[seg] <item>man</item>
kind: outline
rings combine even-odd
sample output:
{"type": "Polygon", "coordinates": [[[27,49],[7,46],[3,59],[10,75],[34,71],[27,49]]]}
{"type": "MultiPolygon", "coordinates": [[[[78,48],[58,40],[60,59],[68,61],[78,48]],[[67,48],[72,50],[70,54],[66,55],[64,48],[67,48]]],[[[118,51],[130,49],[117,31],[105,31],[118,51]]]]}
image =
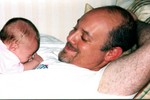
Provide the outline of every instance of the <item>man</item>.
{"type": "Polygon", "coordinates": [[[131,48],[137,41],[137,36],[135,31],[136,25],[134,20],[130,14],[130,13],[123,9],[119,7],[115,6],[108,6],[106,7],[101,7],[93,10],[87,13],[79,19],[76,25],[67,38],[67,42],[65,48],[60,52],[59,56],[59,60],[65,62],[69,63],[92,70],[99,70],[107,64],[112,61],[116,59],[125,51],[131,48]]]}
{"type": "MultiPolygon", "coordinates": [[[[135,93],[139,91],[150,79],[150,69],[148,61],[148,55],[146,55],[145,54],[144,49],[148,50],[148,48],[149,43],[146,43],[150,37],[150,29],[149,31],[150,26],[149,26],[142,22],[137,20],[138,28],[137,33],[138,31],[138,44],[140,48],[134,53],[128,56],[123,57],[117,60],[116,59],[121,55],[123,51],[125,51],[133,46],[136,42],[136,34],[134,23],[130,15],[125,11],[121,10],[117,10],[118,8],[119,7],[115,7],[111,6],[112,7],[103,7],[95,9],[87,13],[78,20],[77,24],[73,30],[70,33],[67,39],[67,43],[65,48],[60,52],[59,57],[60,61],[62,61],[74,64],[81,67],[87,68],[91,70],[99,70],[103,67],[110,62],[112,62],[107,66],[109,66],[104,72],[103,76],[100,82],[98,90],[101,93],[111,94],[118,95],[130,95],[135,93]],[[140,57],[144,57],[145,58],[140,58],[140,57]],[[116,39],[119,38],[118,40],[116,39]]],[[[136,17],[135,15],[134,18],[136,17]]]]}

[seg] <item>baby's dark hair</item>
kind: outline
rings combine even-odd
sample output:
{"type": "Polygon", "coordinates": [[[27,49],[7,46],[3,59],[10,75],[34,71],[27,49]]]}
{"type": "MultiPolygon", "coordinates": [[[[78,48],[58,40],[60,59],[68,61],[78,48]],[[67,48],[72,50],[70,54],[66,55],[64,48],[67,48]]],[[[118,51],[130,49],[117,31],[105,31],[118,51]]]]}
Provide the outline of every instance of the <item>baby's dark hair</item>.
{"type": "Polygon", "coordinates": [[[35,25],[29,20],[21,17],[15,17],[7,21],[5,25],[3,27],[0,32],[0,39],[4,42],[10,43],[17,40],[18,37],[23,37],[23,36],[27,37],[30,36],[34,36],[36,39],[38,43],[38,47],[39,49],[40,41],[40,37],[39,32],[35,25]],[[34,33],[36,34],[33,34],[34,33]]]}

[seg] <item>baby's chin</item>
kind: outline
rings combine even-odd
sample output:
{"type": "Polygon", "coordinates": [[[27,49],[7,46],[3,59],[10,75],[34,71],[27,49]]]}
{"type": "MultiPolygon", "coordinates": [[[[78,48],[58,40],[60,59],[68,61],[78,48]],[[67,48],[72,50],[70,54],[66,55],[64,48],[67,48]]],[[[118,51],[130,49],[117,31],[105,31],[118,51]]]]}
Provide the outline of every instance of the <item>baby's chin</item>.
{"type": "Polygon", "coordinates": [[[26,61],[21,61],[22,64],[24,64],[30,61],[28,60],[26,61]]]}

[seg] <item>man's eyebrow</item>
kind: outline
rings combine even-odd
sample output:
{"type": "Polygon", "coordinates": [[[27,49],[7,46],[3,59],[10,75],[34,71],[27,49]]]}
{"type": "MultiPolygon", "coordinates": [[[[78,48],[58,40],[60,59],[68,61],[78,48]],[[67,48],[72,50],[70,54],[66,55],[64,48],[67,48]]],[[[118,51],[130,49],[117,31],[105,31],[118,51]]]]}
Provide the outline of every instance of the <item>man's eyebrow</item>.
{"type": "Polygon", "coordinates": [[[91,41],[93,38],[89,32],[83,29],[82,28],[83,34],[87,35],[89,40],[91,41]]]}

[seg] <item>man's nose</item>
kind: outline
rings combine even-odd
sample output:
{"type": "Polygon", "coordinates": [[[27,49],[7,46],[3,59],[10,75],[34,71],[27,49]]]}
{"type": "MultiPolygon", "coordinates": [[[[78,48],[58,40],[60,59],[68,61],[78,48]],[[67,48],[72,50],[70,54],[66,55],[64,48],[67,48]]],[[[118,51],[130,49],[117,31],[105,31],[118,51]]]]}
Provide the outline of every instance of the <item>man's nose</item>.
{"type": "Polygon", "coordinates": [[[77,31],[73,32],[70,32],[70,33],[67,38],[67,41],[73,43],[71,44],[75,44],[79,41],[80,37],[80,33],[77,31]]]}

